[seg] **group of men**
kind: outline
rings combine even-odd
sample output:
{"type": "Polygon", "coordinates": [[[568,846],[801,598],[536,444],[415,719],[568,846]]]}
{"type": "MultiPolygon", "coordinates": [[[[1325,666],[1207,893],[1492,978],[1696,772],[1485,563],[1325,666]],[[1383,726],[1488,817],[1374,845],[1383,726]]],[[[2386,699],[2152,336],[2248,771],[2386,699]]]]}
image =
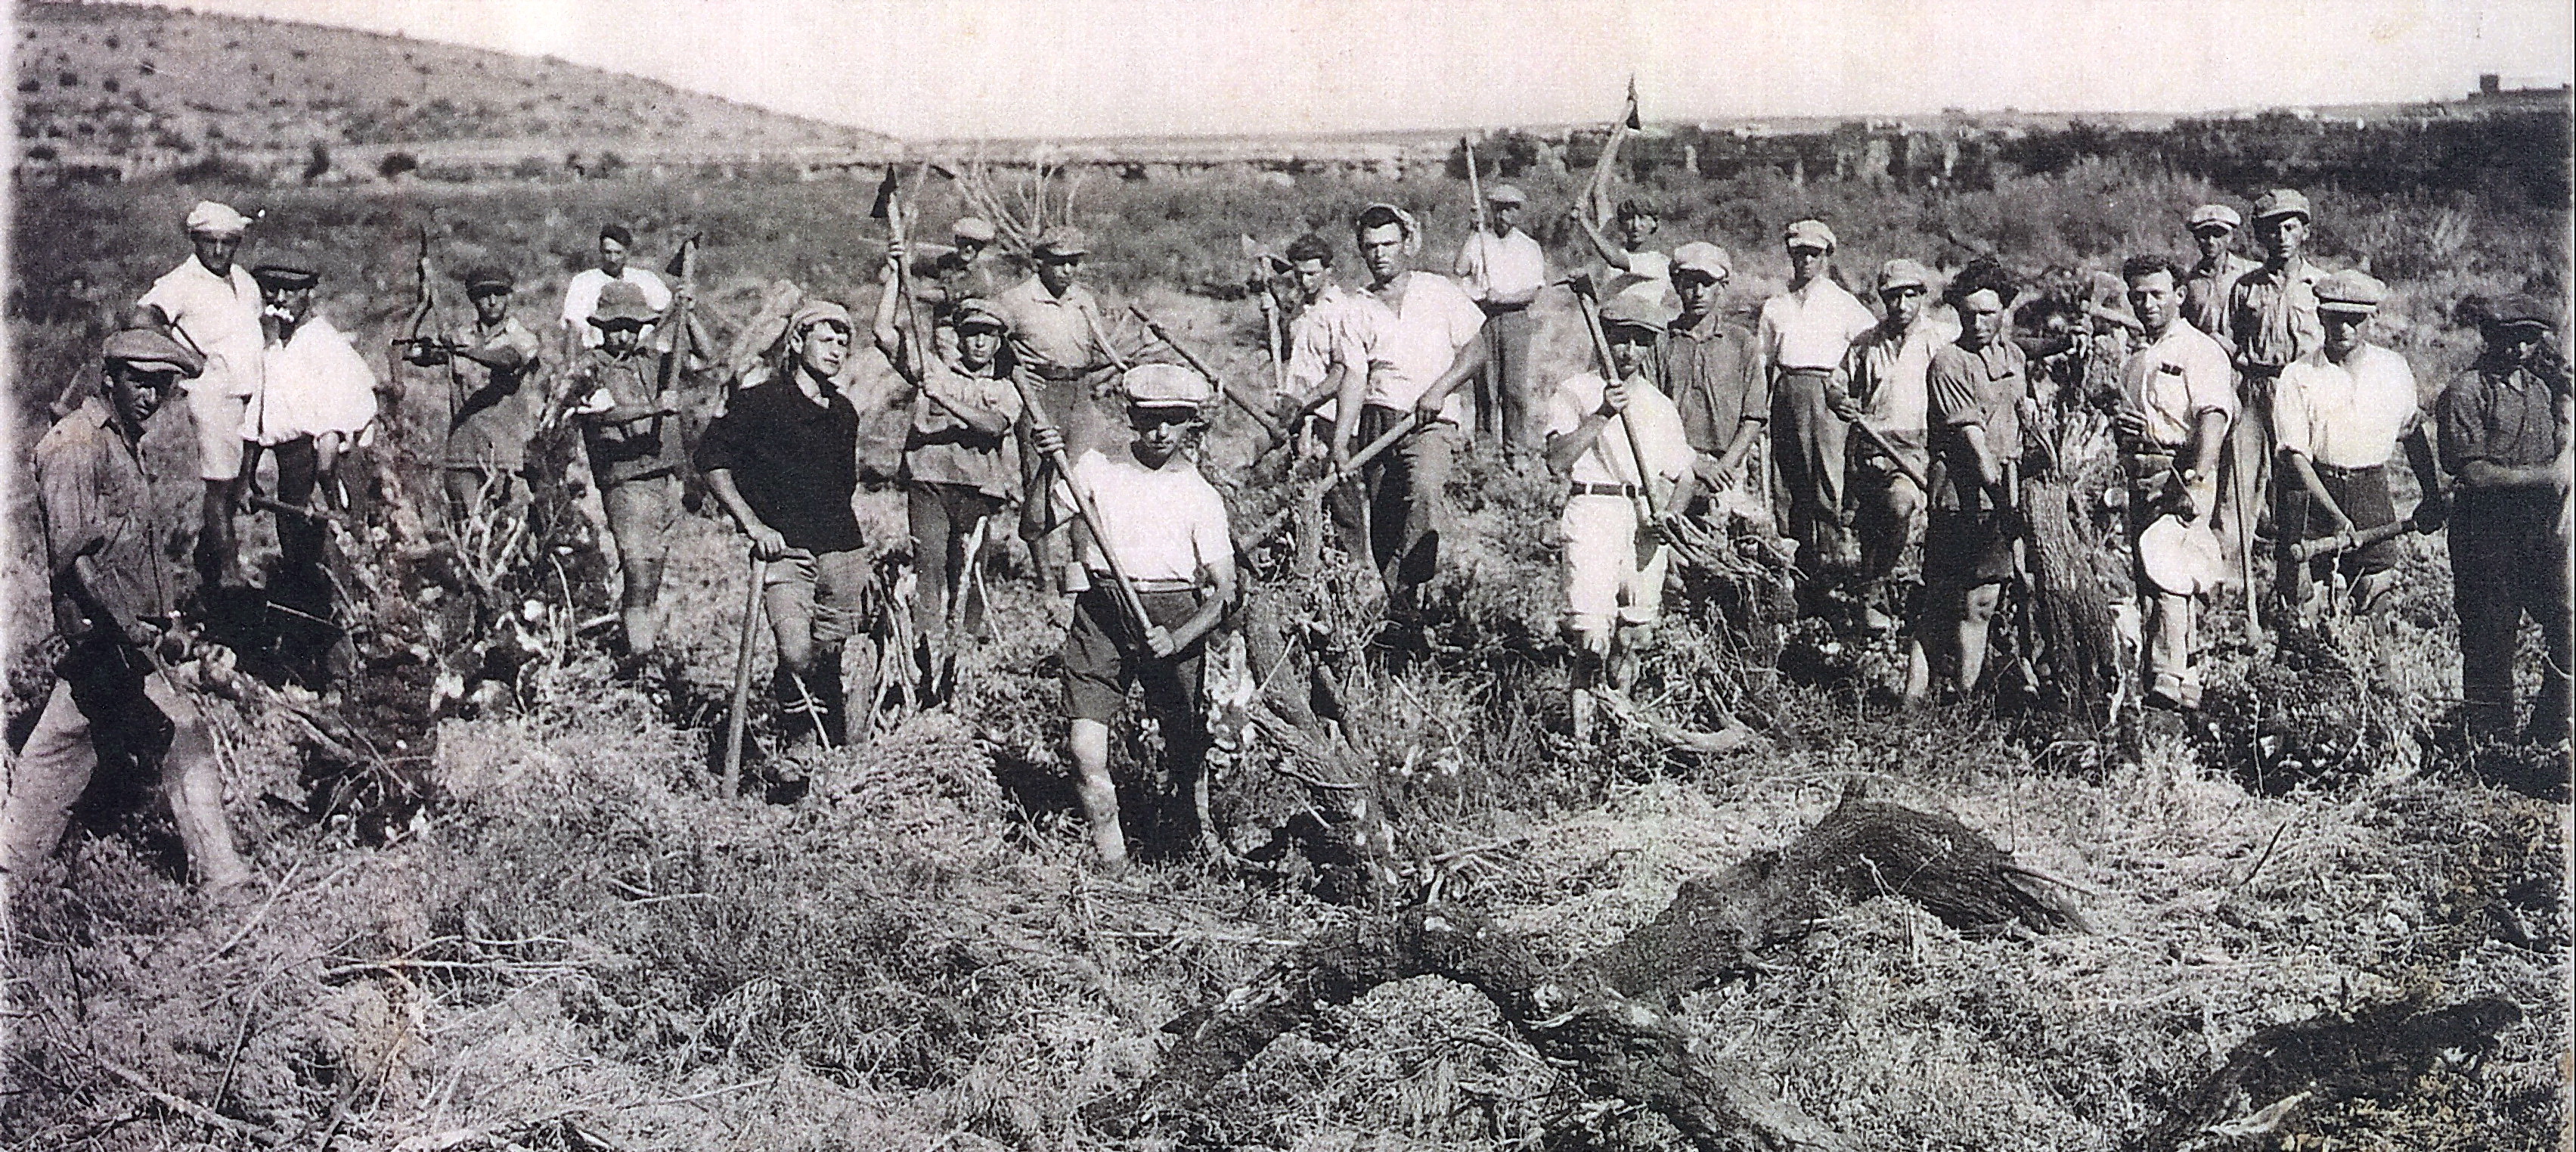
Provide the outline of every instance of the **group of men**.
{"type": "MultiPolygon", "coordinates": [[[[1448,276],[1416,268],[1422,226],[1398,205],[1368,204],[1351,221],[1360,276],[1339,285],[1330,240],[1300,236],[1255,285],[1285,311],[1279,402],[1338,481],[1327,501],[1344,547],[1382,574],[1392,650],[1423,650],[1459,451],[1480,431],[1562,484],[1563,616],[1577,690],[1625,681],[1658,625],[1681,521],[1709,517],[1787,539],[1811,611],[1842,605],[1871,632],[1912,620],[1911,700],[1978,689],[1995,609],[2023,561],[2018,473],[2038,389],[2010,313],[2020,287],[1992,261],[1944,277],[1911,258],[1885,261],[1868,284],[1875,312],[1836,281],[1832,227],[1801,218],[1780,233],[1791,276],[1746,330],[1721,313],[1733,257],[1705,240],[1657,252],[1652,206],[1622,204],[1617,244],[1577,215],[1610,271],[1574,282],[1598,347],[1593,370],[1542,385],[1531,380],[1532,304],[1552,284],[1545,249],[1516,225],[1528,196],[1500,184],[1448,276]],[[1919,537],[1922,595],[1902,596],[1896,580],[1919,537]]],[[[2486,310],[2486,353],[2425,412],[2406,360],[2366,338],[2386,289],[2362,271],[2324,272],[2301,255],[2312,207],[2298,192],[2274,191],[2254,202],[2260,262],[2232,255],[2237,212],[2208,204],[2187,217],[2202,257],[2188,268],[2149,253],[2121,265],[2119,394],[2112,398],[2146,638],[2142,688],[2152,704],[2196,708],[2195,615],[2224,586],[2257,596],[2251,541],[2271,536],[2273,601],[2305,613],[2338,573],[2361,612],[2383,607],[2397,518],[2385,471],[2402,439],[2422,492],[2411,525],[2449,524],[2470,725],[2484,735],[2510,730],[2515,636],[2525,614],[2542,625],[2546,673],[2533,734],[2561,737],[2569,708],[2568,375],[2552,346],[2556,308],[2520,298],[2486,310]]],[[[1191,367],[1130,361],[1080,272],[1090,246],[1078,229],[1050,227],[1031,244],[1032,275],[1005,275],[987,222],[966,218],[943,250],[890,245],[869,337],[896,373],[920,658],[935,665],[978,626],[980,576],[1013,508],[1037,570],[1071,605],[1061,659],[1080,797],[1101,857],[1125,860],[1127,839],[1108,769],[1109,726],[1135,684],[1160,721],[1180,828],[1204,830],[1202,658],[1239,596],[1233,532],[1194,452],[1220,386],[1191,367]]],[[[13,873],[48,854],[100,751],[159,762],[196,872],[219,889],[248,876],[224,828],[209,741],[171,676],[181,577],[166,570],[138,447],[143,423],[173,390],[185,390],[205,490],[195,554],[203,586],[237,580],[233,523],[268,452],[285,569],[319,565],[318,502],[333,503],[336,461],[373,435],[376,376],[313,306],[318,264],[285,256],[244,271],[233,260],[249,218],[209,202],[186,218],[195,254],[146,293],[129,327],[105,342],[103,385],[39,444],[35,458],[56,600],[74,657],[10,778],[1,828],[13,873]]],[[[526,500],[530,442],[557,419],[575,420],[619,562],[625,655],[640,663],[658,649],[660,571],[690,465],[749,543],[779,657],[772,692],[797,745],[862,741],[873,683],[844,684],[845,646],[894,609],[853,509],[863,411],[848,381],[858,328],[848,308],[816,298],[796,308],[694,443],[678,390],[710,343],[689,316],[690,292],[626,261],[634,237],[614,223],[599,231],[599,264],[573,277],[560,311],[562,372],[547,377],[545,341],[509,313],[516,280],[500,267],[466,273],[472,321],[405,346],[412,364],[448,368],[450,419],[437,458],[454,517],[526,500]]]]}

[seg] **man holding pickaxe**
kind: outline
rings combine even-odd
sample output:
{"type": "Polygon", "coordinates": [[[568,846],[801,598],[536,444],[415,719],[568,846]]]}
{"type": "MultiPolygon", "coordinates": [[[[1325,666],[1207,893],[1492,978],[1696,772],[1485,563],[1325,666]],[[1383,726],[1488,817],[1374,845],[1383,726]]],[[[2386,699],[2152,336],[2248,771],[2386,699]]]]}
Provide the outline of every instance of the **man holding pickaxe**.
{"type": "MultiPolygon", "coordinates": [[[[1079,791],[1095,848],[1107,866],[1124,866],[1128,853],[1108,757],[1109,728],[1133,683],[1142,683],[1148,709],[1161,725],[1171,786],[1158,829],[1169,844],[1186,827],[1186,844],[1205,844],[1209,837],[1204,759],[1209,743],[1198,688],[1207,642],[1235,599],[1237,574],[1225,507],[1184,450],[1203,430],[1212,388],[1200,373],[1175,365],[1145,364],[1126,370],[1121,386],[1132,440],[1122,449],[1089,451],[1063,471],[1055,502],[1076,523],[1076,559],[1064,582],[1075,594],[1073,617],[1062,652],[1071,749],[1080,773],[1079,791]]],[[[1065,460],[1066,438],[1041,418],[1033,422],[1032,444],[1053,463],[1065,460]]]]}
{"type": "Polygon", "coordinates": [[[1368,491],[1372,558],[1387,582],[1390,638],[1409,645],[1418,640],[1424,623],[1419,592],[1437,572],[1440,541],[1448,526],[1447,483],[1463,433],[1464,410],[1457,390],[1487,366],[1487,343],[1479,339],[1485,312],[1453,280],[1409,267],[1422,237],[1412,216],[1391,204],[1372,204],[1355,218],[1354,232],[1368,281],[1352,312],[1351,357],[1365,357],[1367,370],[1345,372],[1338,400],[1339,412],[1359,416],[1336,423],[1332,458],[1337,471],[1348,471],[1355,445],[1404,430],[1394,446],[1361,469],[1368,491]]]}
{"type": "MultiPolygon", "coordinates": [[[[1574,712],[1576,738],[1587,736],[1591,686],[1602,681],[1622,688],[1633,675],[1636,654],[1650,643],[1660,612],[1669,557],[1664,524],[1690,502],[1695,456],[1684,429],[1682,414],[1655,379],[1657,344],[1680,310],[1668,285],[1648,279],[1631,285],[1600,304],[1586,326],[1596,325],[1596,371],[1563,380],[1550,400],[1545,459],[1570,484],[1558,524],[1564,547],[1564,632],[1576,649],[1574,712]]],[[[1577,284],[1581,307],[1593,314],[1589,284],[1577,284]]]]}
{"type": "Polygon", "coordinates": [[[1847,441],[1847,479],[1842,518],[1859,540],[1860,564],[1858,593],[1864,626],[1873,633],[1892,629],[1898,605],[1886,589],[1923,515],[1929,454],[1927,439],[1927,378],[1933,356],[1946,339],[1938,326],[1927,319],[1925,306],[1935,279],[1930,269],[1912,259],[1887,260],[1877,276],[1877,292],[1886,313],[1877,325],[1853,341],[1841,365],[1827,383],[1827,406],[1854,431],[1847,441]]]}
{"type": "Polygon", "coordinates": [[[545,397],[534,381],[542,359],[540,338],[509,312],[516,281],[509,269],[489,264],[469,271],[463,279],[474,313],[474,322],[444,337],[412,341],[405,359],[416,365],[449,367],[451,417],[442,455],[443,487],[453,523],[475,514],[488,496],[496,507],[523,508],[530,495],[522,472],[545,397]]]}
{"type": "MultiPolygon", "coordinates": [[[[1046,228],[1032,249],[1036,273],[991,299],[994,308],[1009,328],[1008,348],[1016,372],[1029,377],[1036,399],[1078,452],[1092,446],[1103,434],[1103,420],[1094,403],[1093,383],[1114,367],[1119,358],[1105,336],[1110,324],[1092,290],[1078,280],[1090,249],[1085,234],[1070,225],[1046,228]]],[[[1061,540],[1047,514],[1046,501],[1025,501],[1021,527],[1042,572],[1061,572],[1061,540]]],[[[1024,442],[1021,462],[1023,490],[1032,493],[1045,490],[1038,472],[1042,454],[1024,442]]]]}
{"type": "Polygon", "coordinates": [[[2273,385],[2270,423],[2277,441],[2280,483],[2274,519],[2280,553],[2275,565],[2277,594],[2292,615],[2304,615],[2316,606],[2311,584],[2339,572],[2351,582],[2350,603],[2363,614],[2379,609],[2392,589],[2399,545],[2393,536],[2366,543],[2354,542],[2354,535],[2398,523],[2386,467],[2401,438],[2422,492],[2439,493],[2440,479],[2414,373],[2402,354],[2366,340],[2367,327],[2385,294],[2385,286],[2364,272],[2347,269],[2322,278],[2313,288],[2324,336],[2320,350],[2285,367],[2273,385]],[[2303,558],[2297,544],[2330,539],[2341,545],[2330,552],[2303,558]]]}
{"type": "MultiPolygon", "coordinates": [[[[851,637],[868,638],[874,578],[852,502],[858,486],[857,439],[860,418],[851,400],[834,383],[850,351],[854,327],[846,309],[827,300],[806,302],[791,318],[772,373],[732,395],[724,414],[708,427],[695,456],[713,494],[750,540],[760,585],[760,607],[770,622],[779,655],[774,687],[794,755],[810,753],[817,743],[838,747],[867,734],[851,731],[852,703],[874,700],[873,682],[844,690],[843,651],[851,637]]],[[[863,657],[859,666],[873,671],[878,661],[863,657]]]]}
{"type": "Polygon", "coordinates": [[[1536,325],[1529,309],[1548,279],[1545,253],[1537,241],[1516,226],[1528,199],[1514,184],[1499,184],[1484,194],[1476,229],[1461,247],[1453,269],[1469,295],[1483,310],[1490,365],[1485,375],[1487,394],[1479,399],[1486,427],[1499,433],[1510,448],[1523,451],[1536,447],[1529,358],[1536,325]]]}
{"type": "MultiPolygon", "coordinates": [[[[1311,423],[1297,434],[1312,436],[1329,450],[1341,412],[1337,397],[1347,376],[1367,374],[1366,354],[1357,344],[1354,295],[1335,281],[1333,249],[1323,237],[1309,232],[1292,242],[1285,252],[1286,268],[1273,281],[1294,311],[1288,327],[1281,415],[1294,428],[1301,419],[1311,423]]],[[[1368,551],[1366,508],[1359,494],[1345,485],[1334,485],[1323,499],[1346,553],[1364,556],[1368,551]]]]}

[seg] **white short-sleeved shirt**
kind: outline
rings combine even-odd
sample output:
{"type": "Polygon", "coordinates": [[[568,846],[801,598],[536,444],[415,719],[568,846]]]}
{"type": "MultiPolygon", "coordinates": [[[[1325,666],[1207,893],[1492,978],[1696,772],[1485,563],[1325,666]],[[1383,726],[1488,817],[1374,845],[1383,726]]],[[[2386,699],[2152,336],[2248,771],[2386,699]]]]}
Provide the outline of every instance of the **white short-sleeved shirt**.
{"type": "Polygon", "coordinates": [[[1767,369],[1796,369],[1833,370],[1840,366],[1852,342],[1878,324],[1877,316],[1851,294],[1828,279],[1817,278],[1800,293],[1785,292],[1764,301],[1757,326],[1757,346],[1767,369]]]}
{"type": "Polygon", "coordinates": [[[1654,250],[1636,250],[1627,253],[1628,267],[1624,275],[1669,282],[1671,278],[1671,257],[1666,253],[1654,250]]]}
{"type": "Polygon", "coordinates": [[[2212,337],[2188,323],[2177,321],[2153,342],[2131,354],[2120,371],[2122,405],[2145,416],[2147,436],[2159,447],[2178,450],[2190,445],[2199,417],[2210,411],[2224,412],[2232,424],[2239,411],[2232,362],[2225,348],[2212,337]]]}
{"type": "MultiPolygon", "coordinates": [[[[1695,454],[1687,439],[1676,403],[1641,377],[1629,382],[1629,404],[1606,424],[1592,446],[1575,459],[1569,472],[1572,483],[1636,485],[1639,481],[1636,459],[1629,449],[1628,428],[1636,429],[1636,445],[1650,468],[1665,482],[1676,482],[1694,466],[1695,454]]],[[[1549,400],[1549,436],[1575,433],[1587,415],[1599,409],[1605,385],[1599,375],[1587,372],[1562,381],[1549,400]]]]}
{"type": "Polygon", "coordinates": [[[301,437],[333,432],[354,435],[377,417],[376,375],[347,335],[313,312],[283,344],[265,345],[264,386],[245,421],[244,438],[272,447],[301,437]]]}
{"type": "MultiPolygon", "coordinates": [[[[1401,298],[1393,304],[1366,292],[1352,294],[1351,333],[1368,358],[1367,404],[1408,411],[1432,383],[1452,366],[1459,351],[1478,336],[1485,319],[1483,311],[1454,281],[1431,272],[1410,271],[1401,298]]],[[[1442,418],[1464,425],[1464,396],[1453,392],[1442,408],[1442,418]]]]}
{"type": "MultiPolygon", "coordinates": [[[[1127,576],[1138,581],[1196,581],[1203,571],[1231,555],[1229,521],[1221,498],[1185,456],[1176,453],[1161,469],[1148,469],[1123,447],[1112,453],[1090,450],[1074,463],[1069,481],[1089,496],[1100,517],[1096,538],[1085,546],[1081,562],[1095,574],[1111,571],[1098,546],[1103,543],[1115,552],[1127,576]]],[[[1072,505],[1057,493],[1061,512],[1070,517],[1072,505]]]]}
{"type": "Polygon", "coordinates": [[[1859,404],[1864,422],[1873,430],[1902,442],[1920,445],[1927,434],[1928,392],[1927,378],[1931,360],[1939,347],[1955,339],[1955,332],[1944,335],[1928,316],[1901,332],[1891,332],[1877,325],[1853,342],[1840,369],[1845,392],[1859,404]]]}
{"type": "MultiPolygon", "coordinates": [[[[601,291],[612,279],[595,266],[574,274],[567,287],[561,317],[563,325],[571,330],[584,348],[597,347],[604,341],[600,329],[588,322],[595,311],[601,291]]],[[[635,285],[642,291],[649,306],[658,312],[669,308],[673,294],[656,273],[630,264],[618,279],[635,285]]]]}
{"type": "Polygon", "coordinates": [[[2386,464],[2399,438],[2420,423],[2422,410],[2413,372],[2402,355],[2386,348],[2364,343],[2337,365],[2321,351],[2286,366],[2275,382],[2271,413],[2280,448],[2307,455],[2313,462],[2339,468],[2357,468],[2386,464]]]}
{"type": "MultiPolygon", "coordinates": [[[[1330,284],[1291,321],[1288,334],[1287,373],[1288,387],[1297,395],[1308,396],[1325,381],[1337,356],[1345,355],[1353,338],[1349,331],[1352,295],[1338,284],[1330,284]]],[[[1337,419],[1338,401],[1328,401],[1317,411],[1324,420],[1337,419]]],[[[1354,356],[1349,371],[1366,373],[1365,356],[1354,356]]]]}
{"type": "Polygon", "coordinates": [[[1472,232],[1461,246],[1454,268],[1470,297],[1480,302],[1527,303],[1545,286],[1547,279],[1546,257],[1537,240],[1515,227],[1499,238],[1484,229],[1472,232]]]}
{"type": "Polygon", "coordinates": [[[251,396],[259,392],[261,351],[265,338],[261,324],[262,294],[254,278],[237,262],[225,277],[215,276],[194,255],[155,281],[138,303],[158,308],[207,359],[200,375],[184,383],[184,390],[193,395],[251,396]]]}

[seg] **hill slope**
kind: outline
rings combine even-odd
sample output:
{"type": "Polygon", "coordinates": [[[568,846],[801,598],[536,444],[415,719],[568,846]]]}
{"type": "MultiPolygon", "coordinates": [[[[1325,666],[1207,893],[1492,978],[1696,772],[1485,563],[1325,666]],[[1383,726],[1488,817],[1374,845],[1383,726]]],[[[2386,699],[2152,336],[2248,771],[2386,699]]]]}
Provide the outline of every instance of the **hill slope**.
{"type": "Polygon", "coordinates": [[[234,157],[306,153],[315,145],[372,152],[388,146],[511,140],[621,149],[631,154],[883,146],[888,138],[866,131],[780,114],[639,78],[563,62],[315,25],[116,4],[30,3],[16,7],[17,136],[27,153],[108,158],[154,168],[212,152],[234,157]]]}

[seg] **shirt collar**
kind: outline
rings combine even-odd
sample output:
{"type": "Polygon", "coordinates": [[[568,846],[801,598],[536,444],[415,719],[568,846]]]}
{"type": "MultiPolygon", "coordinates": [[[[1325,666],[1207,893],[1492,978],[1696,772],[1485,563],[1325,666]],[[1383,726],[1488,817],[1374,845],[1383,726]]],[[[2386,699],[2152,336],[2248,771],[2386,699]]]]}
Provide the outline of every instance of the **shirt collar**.
{"type": "Polygon", "coordinates": [[[1700,318],[1697,323],[1684,327],[1677,318],[1670,330],[1671,333],[1695,340],[1710,340],[1723,339],[1726,335],[1719,312],[1711,311],[1700,318]]]}

